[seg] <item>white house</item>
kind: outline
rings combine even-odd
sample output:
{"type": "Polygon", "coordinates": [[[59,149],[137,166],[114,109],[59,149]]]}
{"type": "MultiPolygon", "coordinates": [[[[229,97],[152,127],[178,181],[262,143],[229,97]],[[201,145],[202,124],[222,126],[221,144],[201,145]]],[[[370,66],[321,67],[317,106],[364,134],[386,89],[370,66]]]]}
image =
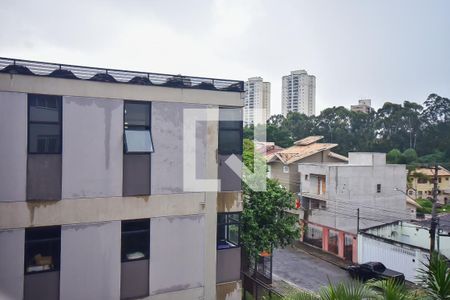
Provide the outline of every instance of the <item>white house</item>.
{"type": "MultiPolygon", "coordinates": [[[[381,262],[388,268],[404,273],[406,279],[413,282],[417,282],[418,269],[422,268],[429,255],[430,239],[429,228],[430,220],[416,222],[398,221],[362,230],[358,235],[358,263],[364,263],[370,261],[377,261],[381,262]]],[[[440,217],[439,234],[436,235],[436,249],[446,257],[450,257],[450,225],[450,214],[440,217]]]]}

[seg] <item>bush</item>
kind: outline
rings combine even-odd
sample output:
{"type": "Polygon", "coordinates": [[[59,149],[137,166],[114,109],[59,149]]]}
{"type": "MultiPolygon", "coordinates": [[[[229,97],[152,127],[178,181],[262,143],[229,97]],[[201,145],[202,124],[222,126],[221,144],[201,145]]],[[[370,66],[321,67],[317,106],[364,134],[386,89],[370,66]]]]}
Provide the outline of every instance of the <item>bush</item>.
{"type": "Polygon", "coordinates": [[[388,152],[386,156],[387,162],[392,164],[396,164],[400,163],[400,161],[402,154],[399,149],[392,149],[392,150],[388,152]]]}

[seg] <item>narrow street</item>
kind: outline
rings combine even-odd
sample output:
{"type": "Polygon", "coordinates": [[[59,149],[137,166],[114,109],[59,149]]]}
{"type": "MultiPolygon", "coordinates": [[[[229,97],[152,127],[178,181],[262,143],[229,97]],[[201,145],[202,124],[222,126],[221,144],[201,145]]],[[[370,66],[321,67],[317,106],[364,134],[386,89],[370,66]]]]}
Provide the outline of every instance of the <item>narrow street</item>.
{"type": "Polygon", "coordinates": [[[273,262],[273,272],[274,276],[295,285],[299,288],[314,291],[319,290],[321,286],[325,286],[330,282],[334,283],[351,280],[346,271],[330,263],[320,259],[305,252],[291,247],[287,247],[284,249],[277,249],[274,251],[273,262]]]}

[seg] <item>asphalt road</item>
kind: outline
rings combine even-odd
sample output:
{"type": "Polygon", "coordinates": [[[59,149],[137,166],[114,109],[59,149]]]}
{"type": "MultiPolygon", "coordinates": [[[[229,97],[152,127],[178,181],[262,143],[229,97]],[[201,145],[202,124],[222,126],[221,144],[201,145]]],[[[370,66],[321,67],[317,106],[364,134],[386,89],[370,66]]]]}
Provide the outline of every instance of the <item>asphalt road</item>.
{"type": "Polygon", "coordinates": [[[326,286],[329,282],[334,283],[351,280],[346,271],[334,265],[300,250],[289,247],[283,249],[277,249],[274,251],[273,262],[273,274],[278,277],[292,284],[294,284],[300,288],[315,291],[319,290],[321,286],[326,286]]]}

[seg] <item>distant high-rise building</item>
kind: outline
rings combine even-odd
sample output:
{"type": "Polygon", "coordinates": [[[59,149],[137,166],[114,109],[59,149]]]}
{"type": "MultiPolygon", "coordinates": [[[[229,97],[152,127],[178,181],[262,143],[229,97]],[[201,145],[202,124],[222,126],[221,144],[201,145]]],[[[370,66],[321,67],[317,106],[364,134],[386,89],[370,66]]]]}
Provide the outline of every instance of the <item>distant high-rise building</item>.
{"type": "Polygon", "coordinates": [[[270,82],[264,82],[261,77],[253,77],[248,79],[245,83],[245,99],[244,116],[243,120],[245,125],[258,124],[266,123],[265,122],[270,116],[270,82]],[[263,109],[266,111],[263,113],[258,111],[257,109],[263,109]]]}
{"type": "Polygon", "coordinates": [[[358,105],[351,105],[351,111],[357,112],[370,113],[373,109],[371,106],[371,99],[362,99],[358,101],[358,105]]]}
{"type": "Polygon", "coordinates": [[[310,116],[315,114],[315,102],[316,80],[315,75],[310,75],[304,70],[298,70],[296,71],[292,71],[291,74],[282,77],[282,113],[286,116],[289,111],[298,112],[310,116]]]}

